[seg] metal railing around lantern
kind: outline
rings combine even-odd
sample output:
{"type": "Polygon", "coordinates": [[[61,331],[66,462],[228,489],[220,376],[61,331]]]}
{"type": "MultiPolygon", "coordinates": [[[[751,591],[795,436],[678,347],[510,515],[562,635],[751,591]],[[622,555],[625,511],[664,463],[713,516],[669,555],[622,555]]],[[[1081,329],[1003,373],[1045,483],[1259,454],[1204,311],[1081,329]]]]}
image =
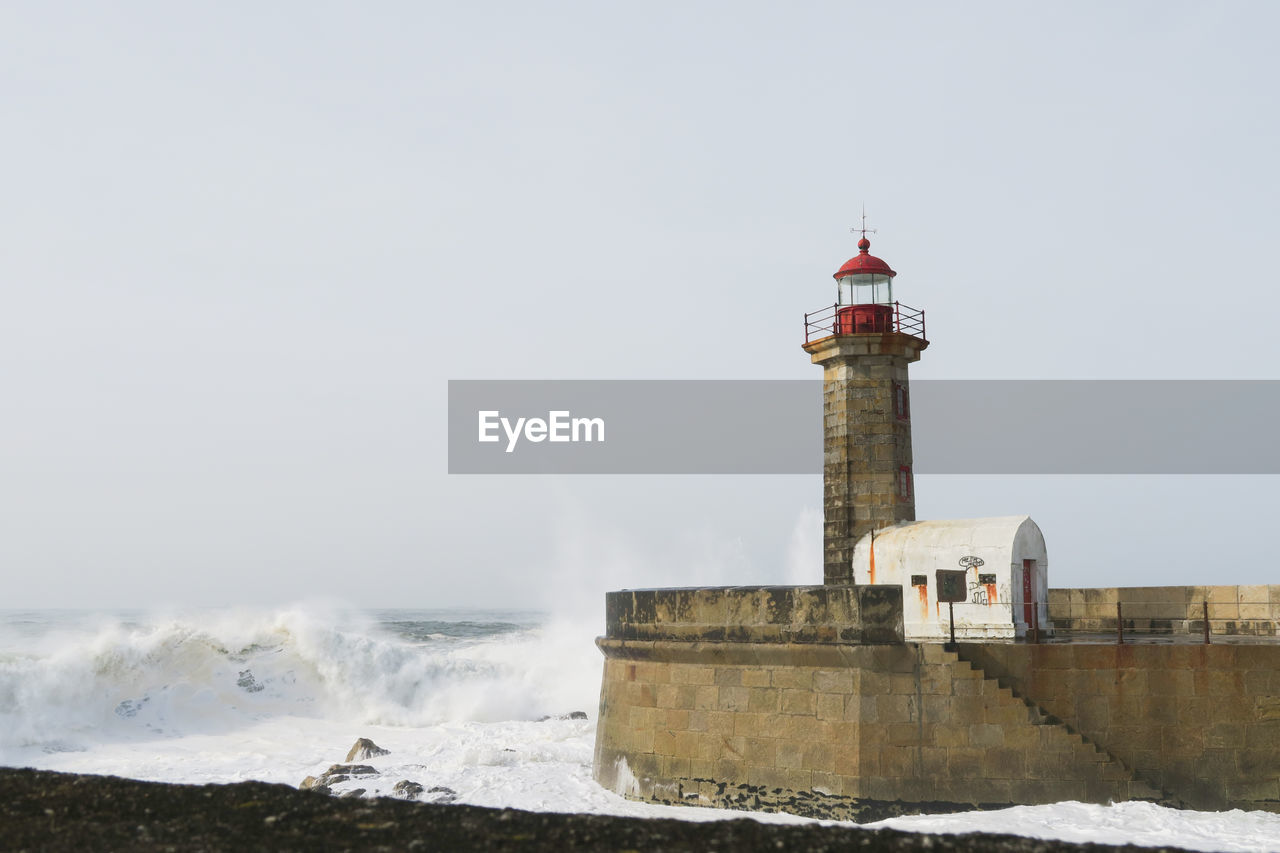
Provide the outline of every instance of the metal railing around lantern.
{"type": "Polygon", "coordinates": [[[805,314],[805,343],[832,335],[900,333],[925,340],[925,318],[924,311],[895,302],[890,304],[844,305],[837,304],[805,314]]]}

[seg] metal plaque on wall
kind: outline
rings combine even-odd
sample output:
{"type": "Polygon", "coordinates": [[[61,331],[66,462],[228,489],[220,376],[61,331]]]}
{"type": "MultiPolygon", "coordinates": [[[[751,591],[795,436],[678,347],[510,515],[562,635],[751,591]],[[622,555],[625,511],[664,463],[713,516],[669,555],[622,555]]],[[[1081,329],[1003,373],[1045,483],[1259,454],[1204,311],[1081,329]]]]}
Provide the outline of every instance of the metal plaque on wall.
{"type": "Polygon", "coordinates": [[[962,570],[937,569],[936,574],[937,601],[942,602],[962,602],[968,599],[966,583],[966,572],[962,570]]]}

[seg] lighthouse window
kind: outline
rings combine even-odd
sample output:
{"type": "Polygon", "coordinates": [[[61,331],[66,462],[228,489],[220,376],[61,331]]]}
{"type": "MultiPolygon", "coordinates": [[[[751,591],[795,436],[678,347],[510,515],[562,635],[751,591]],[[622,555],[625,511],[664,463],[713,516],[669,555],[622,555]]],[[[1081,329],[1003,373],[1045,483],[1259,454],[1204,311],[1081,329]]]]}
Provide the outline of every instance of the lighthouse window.
{"type": "Polygon", "coordinates": [[[909,396],[907,387],[903,383],[894,382],[892,387],[895,415],[898,420],[909,420],[909,396]]]}
{"type": "Polygon", "coordinates": [[[911,467],[903,465],[899,467],[898,486],[898,494],[901,499],[910,499],[912,495],[911,480],[911,467]]]}
{"type": "Polygon", "coordinates": [[[927,575],[911,575],[911,584],[914,586],[927,586],[927,575]]]}

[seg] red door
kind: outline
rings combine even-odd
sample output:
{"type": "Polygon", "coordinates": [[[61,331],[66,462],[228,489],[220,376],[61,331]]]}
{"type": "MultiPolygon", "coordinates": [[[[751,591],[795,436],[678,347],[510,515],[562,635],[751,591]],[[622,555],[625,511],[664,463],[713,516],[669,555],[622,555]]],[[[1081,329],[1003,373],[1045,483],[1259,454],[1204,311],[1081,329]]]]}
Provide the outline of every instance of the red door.
{"type": "Polygon", "coordinates": [[[1033,621],[1034,593],[1033,577],[1035,570],[1036,561],[1032,559],[1023,559],[1023,588],[1024,610],[1024,623],[1029,629],[1033,621]]]}

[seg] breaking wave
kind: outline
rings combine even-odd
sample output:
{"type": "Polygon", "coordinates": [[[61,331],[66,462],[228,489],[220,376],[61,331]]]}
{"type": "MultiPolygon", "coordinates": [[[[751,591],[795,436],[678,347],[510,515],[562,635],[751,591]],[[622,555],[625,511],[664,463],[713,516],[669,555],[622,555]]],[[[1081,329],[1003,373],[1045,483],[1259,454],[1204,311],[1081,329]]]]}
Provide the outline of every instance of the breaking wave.
{"type": "Polygon", "coordinates": [[[523,624],[497,619],[417,619],[399,610],[393,620],[300,607],[268,612],[226,610],[168,618],[119,618],[94,624],[54,622],[43,626],[15,618],[6,625],[0,655],[0,763],[7,749],[78,750],[103,741],[225,733],[269,716],[290,715],[396,726],[531,719],[584,708],[594,710],[601,664],[588,630],[560,624],[523,624]]]}

